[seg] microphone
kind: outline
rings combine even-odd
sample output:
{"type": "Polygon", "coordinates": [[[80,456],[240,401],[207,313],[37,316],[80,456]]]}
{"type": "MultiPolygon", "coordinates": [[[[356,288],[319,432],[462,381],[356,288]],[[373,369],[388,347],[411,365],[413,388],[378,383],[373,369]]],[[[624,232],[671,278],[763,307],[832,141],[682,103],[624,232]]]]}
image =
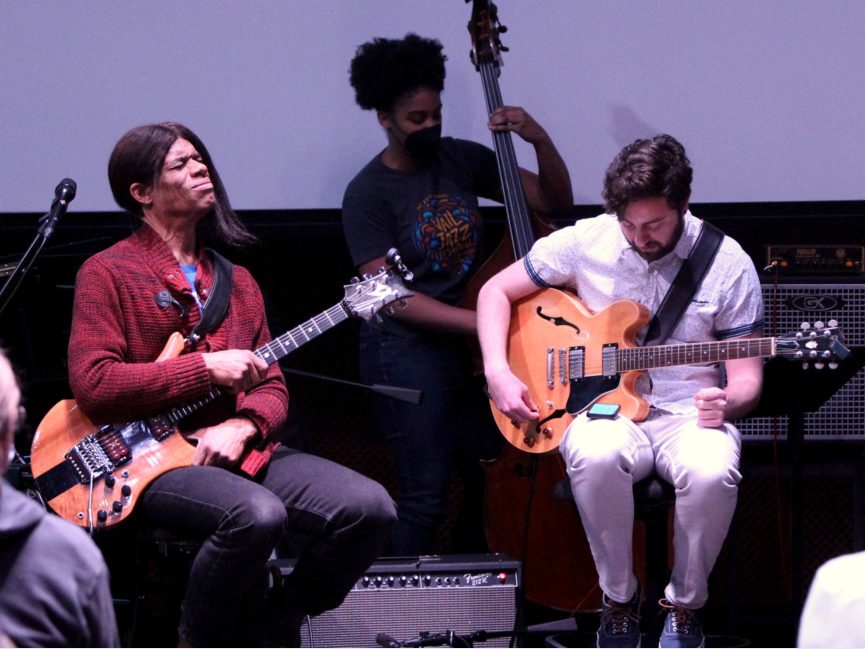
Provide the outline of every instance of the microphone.
{"type": "Polygon", "coordinates": [[[55,199],[53,205],[59,202],[67,205],[76,197],[77,186],[75,181],[69,178],[63,178],[55,189],[55,199]]]}
{"type": "Polygon", "coordinates": [[[384,633],[377,633],[375,640],[376,644],[381,647],[391,648],[400,647],[401,645],[395,638],[388,634],[384,633]]]}
{"type": "Polygon", "coordinates": [[[76,194],[77,188],[75,181],[69,178],[65,178],[55,187],[55,197],[48,212],[40,220],[41,225],[40,232],[46,237],[50,236],[57,221],[61,215],[65,213],[69,203],[73,200],[76,194]]]}

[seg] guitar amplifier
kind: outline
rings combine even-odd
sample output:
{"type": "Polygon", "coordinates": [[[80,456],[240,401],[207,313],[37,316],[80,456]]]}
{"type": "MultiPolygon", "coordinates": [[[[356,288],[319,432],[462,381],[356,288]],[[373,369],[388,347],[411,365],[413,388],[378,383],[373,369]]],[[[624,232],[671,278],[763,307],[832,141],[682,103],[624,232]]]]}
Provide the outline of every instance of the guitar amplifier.
{"type": "MultiPolygon", "coordinates": [[[[801,399],[807,403],[808,395],[819,391],[828,398],[812,412],[805,413],[803,432],[805,440],[865,440],[865,370],[854,367],[859,355],[855,353],[846,361],[841,361],[838,370],[805,368],[793,361],[777,358],[768,362],[778,365],[774,374],[767,370],[764,393],[778,392],[776,401],[801,399]],[[783,386],[772,385],[782,376],[783,386]]],[[[803,322],[813,324],[818,321],[837,320],[848,348],[865,346],[865,284],[829,283],[762,284],[766,321],[764,335],[775,336],[797,331],[803,322]]],[[[735,422],[745,440],[761,440],[786,439],[789,421],[787,415],[749,417],[735,422]]]]}
{"type": "MultiPolygon", "coordinates": [[[[428,633],[427,645],[450,630],[462,636],[482,630],[489,634],[510,632],[516,625],[521,577],[519,562],[502,554],[477,555],[439,555],[404,558],[382,559],[373,564],[355,584],[342,605],[304,623],[301,632],[301,647],[374,647],[378,640],[389,639],[396,642],[419,641],[428,633]]],[[[509,646],[509,637],[493,637],[477,646],[509,646]]]]}

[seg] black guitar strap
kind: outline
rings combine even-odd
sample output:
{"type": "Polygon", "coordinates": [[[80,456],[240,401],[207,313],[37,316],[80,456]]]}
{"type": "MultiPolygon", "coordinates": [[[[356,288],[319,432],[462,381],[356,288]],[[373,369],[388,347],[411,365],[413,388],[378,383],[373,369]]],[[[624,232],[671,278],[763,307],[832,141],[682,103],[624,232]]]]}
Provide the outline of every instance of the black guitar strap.
{"type": "Polygon", "coordinates": [[[216,328],[224,318],[228,307],[231,288],[233,267],[231,263],[214,250],[208,248],[213,264],[213,282],[208,296],[202,308],[201,319],[187,337],[187,341],[194,347],[202,336],[216,328]]]}
{"type": "Polygon", "coordinates": [[[662,344],[672,332],[679,321],[692,297],[698,288],[716,255],[724,236],[723,231],[703,220],[703,225],[697,240],[688,257],[684,262],[669,289],[650,324],[643,346],[662,344]]]}

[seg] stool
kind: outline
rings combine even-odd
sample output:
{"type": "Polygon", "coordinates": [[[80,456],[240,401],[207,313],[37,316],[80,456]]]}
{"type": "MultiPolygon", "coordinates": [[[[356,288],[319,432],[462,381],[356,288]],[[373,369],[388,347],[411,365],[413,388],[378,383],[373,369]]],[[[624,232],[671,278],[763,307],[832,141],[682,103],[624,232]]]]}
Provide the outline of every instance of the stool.
{"type": "Polygon", "coordinates": [[[668,524],[669,512],[675,501],[675,490],[672,485],[653,475],[634,485],[635,519],[643,521],[645,528],[646,583],[644,585],[644,604],[640,627],[654,639],[659,636],[663,622],[660,616],[661,609],[657,601],[664,596],[664,590],[669,580],[668,561],[668,524]]]}
{"type": "Polygon", "coordinates": [[[169,646],[177,642],[176,632],[180,613],[180,604],[184,595],[190,568],[204,540],[181,535],[162,528],[139,526],[134,533],[134,573],[131,596],[132,613],[128,631],[129,646],[169,646]]]}
{"type": "MultiPolygon", "coordinates": [[[[635,520],[643,521],[645,528],[645,539],[646,583],[642,584],[644,603],[641,610],[641,630],[652,638],[658,637],[663,623],[660,618],[660,607],[657,601],[664,596],[663,592],[669,578],[668,565],[668,523],[669,511],[675,500],[675,488],[654,474],[634,484],[633,488],[635,515],[635,520]]],[[[553,498],[573,500],[569,478],[564,478],[555,485],[553,491],[553,498]]]]}

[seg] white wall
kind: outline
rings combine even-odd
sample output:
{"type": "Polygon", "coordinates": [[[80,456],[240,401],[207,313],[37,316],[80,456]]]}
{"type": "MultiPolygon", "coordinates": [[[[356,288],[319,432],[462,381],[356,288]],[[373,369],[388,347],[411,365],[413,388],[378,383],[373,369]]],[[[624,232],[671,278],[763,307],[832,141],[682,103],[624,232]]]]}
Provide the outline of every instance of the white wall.
{"type": "MultiPolygon", "coordinates": [[[[375,36],[400,37],[409,31],[441,39],[449,59],[445,95],[445,133],[489,143],[480,78],[468,59],[470,6],[459,0],[96,0],[86,1],[0,0],[0,212],[45,211],[58,181],[67,175],[78,181],[79,193],[70,210],[114,210],[104,170],[113,142],[132,125],[170,119],[186,123],[208,143],[236,209],[334,208],[340,205],[343,189],[355,172],[385,144],[373,114],[357,108],[348,81],[348,66],[357,45],[375,36]]],[[[663,0],[498,0],[501,19],[509,28],[501,86],[505,102],[524,105],[552,134],[570,167],[577,204],[598,203],[602,173],[616,151],[635,138],[666,130],[684,142],[695,167],[695,202],[850,200],[865,198],[865,137],[865,2],[858,0],[663,0]]],[[[518,145],[520,164],[534,168],[532,150],[518,145]]]]}

